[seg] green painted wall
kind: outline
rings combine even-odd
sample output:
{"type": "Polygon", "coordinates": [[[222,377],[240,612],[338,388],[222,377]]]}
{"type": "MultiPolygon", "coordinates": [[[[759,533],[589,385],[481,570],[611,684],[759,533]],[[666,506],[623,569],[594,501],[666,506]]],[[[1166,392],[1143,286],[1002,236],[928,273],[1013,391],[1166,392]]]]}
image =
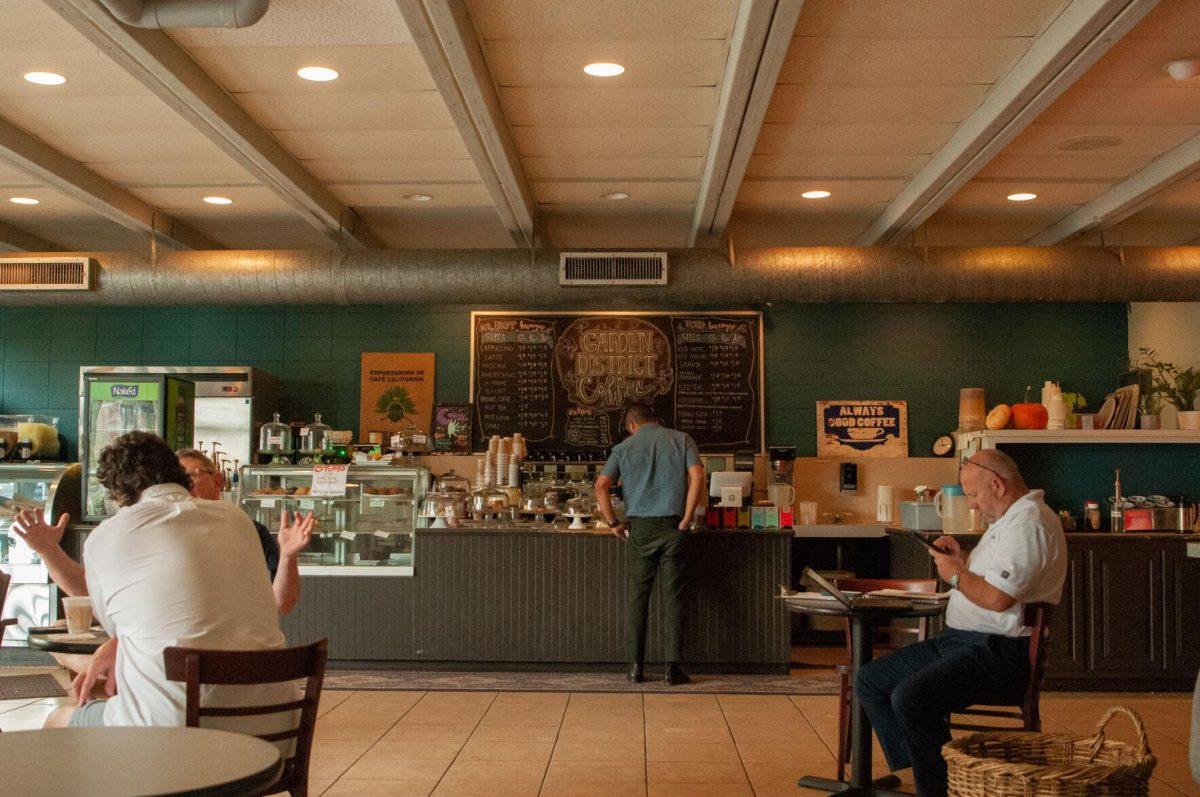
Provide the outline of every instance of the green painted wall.
{"type": "MultiPolygon", "coordinates": [[[[768,442],[797,445],[801,456],[815,453],[815,401],[819,398],[907,399],[912,453],[925,456],[934,437],[956,427],[958,387],[985,386],[990,402],[1020,400],[1025,386],[1053,377],[1098,403],[1120,372],[1126,358],[1127,324],[1124,305],[780,305],[765,309],[768,442]]],[[[78,369],[83,364],[254,365],[282,378],[284,417],[309,417],[318,409],[335,428],[355,428],[358,415],[359,354],[364,351],[431,351],[437,353],[436,384],[439,401],[467,401],[469,377],[469,309],[397,306],[278,308],[0,308],[3,351],[0,409],[12,413],[48,413],[59,416],[61,429],[73,444],[76,436],[78,369]]]]}

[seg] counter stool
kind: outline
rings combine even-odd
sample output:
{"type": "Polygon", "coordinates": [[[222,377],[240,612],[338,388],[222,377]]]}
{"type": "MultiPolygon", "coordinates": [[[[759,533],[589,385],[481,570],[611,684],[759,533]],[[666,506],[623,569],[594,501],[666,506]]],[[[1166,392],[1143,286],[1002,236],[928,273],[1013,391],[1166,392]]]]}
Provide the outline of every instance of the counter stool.
{"type": "Polygon", "coordinates": [[[327,656],[327,639],[302,647],[254,651],[231,651],[170,647],[164,649],[164,660],[167,679],[186,683],[186,727],[200,727],[201,716],[257,716],[300,710],[299,725],[292,730],[260,735],[267,742],[296,739],[292,756],[286,760],[280,778],[262,793],[269,794],[286,790],[294,797],[307,796],[310,754],[327,656]],[[303,699],[287,703],[259,706],[207,707],[200,705],[201,684],[254,685],[300,680],[306,679],[303,699]]]}
{"type": "MultiPolygon", "coordinates": [[[[849,663],[851,654],[850,627],[848,619],[845,624],[846,644],[846,662],[835,666],[839,679],[837,762],[837,780],[844,780],[846,766],[850,757],[850,736],[849,732],[852,697],[851,668],[849,663]]],[[[833,582],[839,590],[865,593],[882,589],[893,589],[917,593],[936,593],[937,579],[873,579],[839,578],[833,582]]],[[[877,634],[886,637],[883,648],[893,650],[915,641],[922,641],[929,636],[929,618],[921,618],[916,627],[895,624],[878,628],[877,634]]]]}

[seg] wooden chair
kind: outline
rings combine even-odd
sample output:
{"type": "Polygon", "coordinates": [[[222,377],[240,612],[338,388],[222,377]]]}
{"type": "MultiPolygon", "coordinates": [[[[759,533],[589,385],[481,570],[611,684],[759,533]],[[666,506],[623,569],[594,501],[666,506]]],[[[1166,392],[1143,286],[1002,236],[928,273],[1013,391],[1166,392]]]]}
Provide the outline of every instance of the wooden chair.
{"type": "MultiPolygon", "coordinates": [[[[2,613],[11,579],[11,575],[0,572],[0,611],[2,613]]],[[[0,639],[2,639],[6,628],[10,626],[18,623],[17,618],[6,618],[0,617],[0,639]]]]}
{"type": "Polygon", "coordinates": [[[255,651],[228,651],[170,647],[163,650],[166,675],[170,680],[186,682],[186,726],[199,727],[202,716],[253,716],[300,710],[299,726],[292,730],[262,735],[258,738],[273,742],[288,739],[296,739],[294,754],[285,763],[281,776],[264,794],[286,791],[295,797],[306,796],[312,742],[327,656],[327,639],[302,647],[255,651]],[[248,685],[275,683],[306,679],[303,699],[293,702],[261,706],[205,707],[200,705],[201,684],[248,685]]]}
{"type": "Polygon", "coordinates": [[[1055,606],[1046,602],[1023,605],[1023,624],[1032,629],[1029,647],[1029,673],[1021,704],[1013,709],[986,703],[986,708],[970,707],[957,713],[972,717],[992,717],[1019,721],[1020,725],[986,725],[958,723],[951,723],[951,729],[975,731],[996,730],[1018,730],[1041,732],[1039,705],[1052,619],[1055,606]]]}
{"type": "MultiPolygon", "coordinates": [[[[846,640],[845,645],[846,661],[834,667],[839,676],[839,700],[837,766],[837,780],[844,780],[846,765],[850,757],[850,714],[852,703],[852,691],[850,659],[851,654],[850,627],[848,619],[845,625],[846,640]]],[[[937,586],[937,579],[872,579],[840,578],[833,581],[839,590],[865,593],[882,589],[893,589],[917,593],[935,593],[937,586]]],[[[927,639],[929,631],[929,618],[920,618],[916,627],[895,624],[878,628],[875,632],[885,637],[884,648],[892,650],[912,642],[927,639]]]]}

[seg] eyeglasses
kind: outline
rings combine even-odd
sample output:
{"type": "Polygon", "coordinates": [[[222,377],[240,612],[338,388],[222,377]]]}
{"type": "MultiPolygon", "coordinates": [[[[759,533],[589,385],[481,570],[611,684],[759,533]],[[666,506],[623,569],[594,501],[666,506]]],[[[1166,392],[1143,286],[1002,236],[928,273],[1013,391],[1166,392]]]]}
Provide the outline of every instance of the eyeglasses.
{"type": "Polygon", "coordinates": [[[960,478],[963,469],[966,465],[970,464],[989,472],[1004,480],[1004,476],[997,471],[981,464],[970,459],[966,459],[960,463],[959,470],[960,478]]]}
{"type": "Polygon", "coordinates": [[[185,471],[190,478],[195,479],[203,475],[218,476],[219,474],[216,470],[210,469],[191,469],[185,471]]]}

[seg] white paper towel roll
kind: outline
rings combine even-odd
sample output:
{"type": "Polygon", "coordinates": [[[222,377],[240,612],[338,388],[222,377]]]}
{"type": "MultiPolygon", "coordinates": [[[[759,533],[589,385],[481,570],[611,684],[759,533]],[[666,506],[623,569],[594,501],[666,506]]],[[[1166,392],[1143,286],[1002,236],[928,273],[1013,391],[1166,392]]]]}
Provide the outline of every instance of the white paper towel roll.
{"type": "Polygon", "coordinates": [[[877,488],[877,511],[876,518],[877,522],[888,523],[893,523],[895,518],[894,509],[894,500],[893,487],[890,485],[879,485],[877,488]]]}

